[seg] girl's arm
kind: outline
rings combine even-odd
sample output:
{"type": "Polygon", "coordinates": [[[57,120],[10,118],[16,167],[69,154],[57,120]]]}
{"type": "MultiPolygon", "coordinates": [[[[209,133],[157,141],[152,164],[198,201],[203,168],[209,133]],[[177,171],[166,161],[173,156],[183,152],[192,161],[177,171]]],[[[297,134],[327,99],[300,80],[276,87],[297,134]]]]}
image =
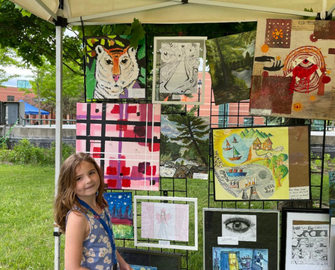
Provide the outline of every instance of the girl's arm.
{"type": "Polygon", "coordinates": [[[119,253],[120,252],[116,251],[117,259],[119,263],[120,269],[121,270],[132,270],[132,269],[129,264],[125,262],[125,261],[119,253]]]}
{"type": "Polygon", "coordinates": [[[89,225],[87,220],[82,213],[72,211],[68,216],[66,228],[65,239],[65,270],[83,270],[88,268],[81,267],[81,263],[83,246],[83,240],[87,237],[89,230],[89,225]]]}

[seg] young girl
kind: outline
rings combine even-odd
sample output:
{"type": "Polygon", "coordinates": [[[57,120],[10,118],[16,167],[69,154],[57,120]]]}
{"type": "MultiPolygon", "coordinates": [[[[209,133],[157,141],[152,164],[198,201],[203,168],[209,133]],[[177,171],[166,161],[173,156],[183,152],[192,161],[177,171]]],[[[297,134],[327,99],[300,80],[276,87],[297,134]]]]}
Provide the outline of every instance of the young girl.
{"type": "Polygon", "coordinates": [[[110,215],[108,211],[108,205],[106,201],[103,197],[104,187],[103,177],[99,167],[93,158],[84,153],[78,153],[67,158],[61,167],[58,182],[58,191],[55,202],[55,207],[54,216],[56,224],[65,235],[65,270],[77,269],[126,270],[132,270],[132,268],[125,262],[116,249],[112,229],[110,215]]]}

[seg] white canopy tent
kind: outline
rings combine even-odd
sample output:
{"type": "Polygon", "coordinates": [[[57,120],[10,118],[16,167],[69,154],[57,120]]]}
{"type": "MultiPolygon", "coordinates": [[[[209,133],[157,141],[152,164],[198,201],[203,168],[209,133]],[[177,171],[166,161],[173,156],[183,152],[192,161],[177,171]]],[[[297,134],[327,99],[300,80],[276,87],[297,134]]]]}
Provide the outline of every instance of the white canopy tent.
{"type": "MultiPolygon", "coordinates": [[[[56,79],[56,151],[55,174],[55,185],[57,185],[57,181],[61,164],[62,142],[62,109],[61,105],[62,97],[62,29],[66,24],[75,25],[91,25],[114,24],[132,23],[135,17],[142,23],[155,24],[198,23],[233,22],[237,22],[256,21],[263,18],[300,19],[304,16],[318,18],[322,19],[329,18],[335,8],[335,0],[283,0],[279,1],[251,0],[143,0],[98,0],[9,0],[41,18],[52,23],[56,24],[56,68],[57,72],[56,79]],[[304,11],[305,9],[312,10],[311,12],[304,11]]],[[[55,269],[60,269],[60,239],[57,229],[55,232],[55,269]]]]}

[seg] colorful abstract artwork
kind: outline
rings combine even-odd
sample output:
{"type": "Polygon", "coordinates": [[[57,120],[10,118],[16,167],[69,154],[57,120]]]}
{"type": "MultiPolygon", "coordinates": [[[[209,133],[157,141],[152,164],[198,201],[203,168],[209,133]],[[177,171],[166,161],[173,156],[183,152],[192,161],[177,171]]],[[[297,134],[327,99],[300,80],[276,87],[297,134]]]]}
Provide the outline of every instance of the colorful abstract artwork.
{"type": "Polygon", "coordinates": [[[94,37],[86,39],[86,101],[98,100],[121,99],[143,99],[147,96],[145,87],[146,81],[146,63],[145,58],[146,54],[145,45],[145,40],[140,40],[137,48],[131,47],[130,42],[131,36],[118,36],[115,35],[106,37],[94,37]]]}
{"type": "Polygon", "coordinates": [[[278,126],[273,127],[234,128],[228,129],[213,129],[214,181],[216,200],[277,200],[300,199],[310,199],[309,154],[309,126],[296,126],[292,127],[278,126]]]}
{"type": "Polygon", "coordinates": [[[154,37],[154,67],[153,90],[153,103],[176,103],[203,104],[204,100],[203,94],[204,86],[199,87],[198,82],[198,71],[201,63],[200,59],[202,59],[203,70],[205,70],[204,65],[206,61],[205,44],[206,37],[154,37]]]}
{"type": "Polygon", "coordinates": [[[213,270],[219,270],[242,269],[249,269],[254,270],[258,269],[265,270],[269,270],[268,265],[268,249],[253,249],[229,248],[213,247],[213,270]]]}
{"type": "Polygon", "coordinates": [[[335,38],[335,22],[323,20],[319,21],[279,19],[258,20],[252,84],[250,98],[250,113],[256,115],[314,119],[333,119],[335,115],[334,73],[333,69],[335,52],[334,42],[335,38]]]}
{"type": "Polygon", "coordinates": [[[134,265],[130,264],[130,266],[131,266],[133,270],[157,270],[157,267],[147,266],[138,265],[134,265]]]}
{"type": "Polygon", "coordinates": [[[161,115],[161,129],[160,174],[161,177],[187,178],[204,179],[208,179],[208,157],[209,153],[208,149],[209,139],[209,119],[192,115],[168,114],[161,115]]]}
{"type": "Polygon", "coordinates": [[[158,239],[167,240],[184,241],[188,241],[189,231],[189,206],[186,204],[174,204],[162,203],[142,202],[141,205],[141,237],[143,238],[158,239]]]}
{"type": "Polygon", "coordinates": [[[77,152],[83,152],[90,153],[96,160],[103,170],[106,188],[111,189],[150,190],[155,191],[159,190],[159,172],[160,138],[160,104],[126,104],[92,103],[77,103],[76,148],[77,152]]]}
{"type": "Polygon", "coordinates": [[[132,199],[132,192],[105,192],[103,195],[108,203],[111,216],[111,220],[113,225],[113,231],[115,238],[130,239],[134,237],[133,228],[133,222],[132,199]]]}
{"type": "Polygon", "coordinates": [[[208,64],[209,64],[215,103],[217,105],[225,103],[234,102],[245,100],[250,98],[251,78],[252,76],[253,62],[255,47],[256,31],[251,31],[208,40],[206,40],[206,44],[208,64]]]}

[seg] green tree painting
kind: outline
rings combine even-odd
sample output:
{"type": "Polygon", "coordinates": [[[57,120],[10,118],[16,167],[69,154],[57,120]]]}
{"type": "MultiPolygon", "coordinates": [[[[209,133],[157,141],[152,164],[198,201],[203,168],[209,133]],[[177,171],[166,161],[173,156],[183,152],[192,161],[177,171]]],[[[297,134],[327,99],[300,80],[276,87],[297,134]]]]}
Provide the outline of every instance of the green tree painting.
{"type": "Polygon", "coordinates": [[[251,75],[252,75],[253,61],[255,46],[256,31],[252,31],[213,39],[206,40],[207,56],[210,71],[215,101],[216,105],[248,99],[250,95],[251,75]]]}

